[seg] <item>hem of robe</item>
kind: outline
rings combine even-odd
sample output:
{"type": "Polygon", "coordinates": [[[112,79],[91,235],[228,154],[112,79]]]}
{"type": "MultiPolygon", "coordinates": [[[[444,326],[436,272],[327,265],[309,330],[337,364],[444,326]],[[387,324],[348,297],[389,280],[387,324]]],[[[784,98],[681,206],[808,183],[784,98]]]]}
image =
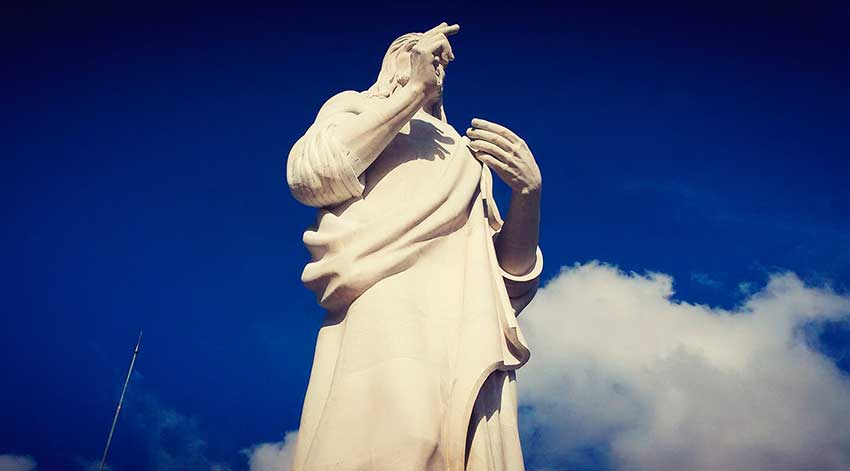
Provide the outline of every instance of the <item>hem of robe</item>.
{"type": "MultiPolygon", "coordinates": [[[[530,352],[518,324],[503,278],[503,271],[498,263],[492,237],[487,237],[487,250],[490,263],[491,279],[498,297],[497,308],[498,319],[504,335],[502,360],[493,362],[483,368],[473,383],[466,388],[457,388],[466,391],[467,397],[460,414],[453,414],[447,410],[447,417],[456,418],[454,423],[448,424],[447,471],[464,471],[466,467],[466,449],[470,422],[472,418],[473,409],[485,381],[495,370],[512,371],[524,365],[530,359],[530,352]]],[[[501,229],[502,221],[492,193],[492,176],[487,166],[482,164],[482,174],[479,183],[480,191],[479,196],[486,209],[484,223],[495,232],[501,229]]],[[[542,252],[537,247],[538,260],[530,274],[542,272],[542,252]]]]}

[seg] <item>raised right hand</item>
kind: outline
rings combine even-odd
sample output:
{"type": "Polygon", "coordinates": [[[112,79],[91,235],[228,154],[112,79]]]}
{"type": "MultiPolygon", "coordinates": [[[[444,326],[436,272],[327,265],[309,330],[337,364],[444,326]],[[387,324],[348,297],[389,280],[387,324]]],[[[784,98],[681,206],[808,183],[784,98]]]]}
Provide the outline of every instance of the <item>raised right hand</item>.
{"type": "Polygon", "coordinates": [[[454,60],[454,55],[447,37],[457,33],[461,27],[457,24],[449,25],[444,22],[424,33],[420,38],[418,42],[411,51],[410,56],[411,64],[410,83],[416,86],[421,86],[427,98],[437,96],[442,86],[444,69],[450,61],[454,60]]]}

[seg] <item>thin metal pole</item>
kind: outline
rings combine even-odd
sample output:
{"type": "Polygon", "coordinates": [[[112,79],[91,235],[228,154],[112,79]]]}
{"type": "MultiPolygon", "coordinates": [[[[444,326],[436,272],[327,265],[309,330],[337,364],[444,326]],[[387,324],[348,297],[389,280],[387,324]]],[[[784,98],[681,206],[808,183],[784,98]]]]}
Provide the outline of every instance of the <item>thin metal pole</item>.
{"type": "Polygon", "coordinates": [[[109,448],[111,444],[112,438],[122,406],[126,390],[131,376],[135,361],[139,351],[143,332],[140,331],[140,334],[135,349],[134,349],[128,373],[124,383],[118,405],[114,415],[112,424],[99,467],[99,471],[103,471],[105,464],[109,448]]]}

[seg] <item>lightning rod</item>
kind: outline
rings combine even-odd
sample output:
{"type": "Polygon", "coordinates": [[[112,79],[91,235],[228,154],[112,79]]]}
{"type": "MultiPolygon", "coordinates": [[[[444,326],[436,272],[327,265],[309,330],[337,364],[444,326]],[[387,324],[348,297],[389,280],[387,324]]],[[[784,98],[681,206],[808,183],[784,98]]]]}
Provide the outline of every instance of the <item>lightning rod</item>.
{"type": "Polygon", "coordinates": [[[143,332],[140,331],[139,337],[132,356],[128,373],[123,386],[121,394],[114,416],[111,427],[100,464],[98,470],[103,471],[106,461],[109,448],[111,444],[112,438],[122,406],[126,391],[132,372],[140,347],[143,332]]]}

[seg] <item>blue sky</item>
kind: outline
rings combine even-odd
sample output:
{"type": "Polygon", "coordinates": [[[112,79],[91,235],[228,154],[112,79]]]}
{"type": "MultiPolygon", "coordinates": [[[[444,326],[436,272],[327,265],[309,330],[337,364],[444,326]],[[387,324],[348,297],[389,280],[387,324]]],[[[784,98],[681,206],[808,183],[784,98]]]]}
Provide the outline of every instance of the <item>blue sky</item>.
{"type": "MultiPolygon", "coordinates": [[[[345,6],[331,16],[323,6],[121,5],[6,7],[2,22],[2,190],[0,360],[0,454],[30,455],[41,469],[82,469],[99,458],[136,334],[144,328],[145,340],[112,451],[113,469],[207,469],[215,465],[246,469],[245,447],[272,441],[297,428],[321,312],[298,278],[308,255],[300,240],[314,213],[290,197],[283,175],[286,154],[327,98],[344,89],[364,90],[373,82],[388,43],[402,33],[427,29],[443,20],[462,24],[452,41],[457,59],[448,69],[445,96],[448,120],[461,130],[476,116],[508,125],[530,144],[544,175],[541,245],[545,255],[544,281],[554,279],[563,267],[598,260],[630,273],[664,272],[674,280],[672,300],[733,310],[767,285],[771,273],[792,272],[808,286],[827,287],[844,296],[850,283],[850,39],[850,6],[817,2],[795,7],[578,4],[514,6],[453,1],[443,12],[414,2],[404,6],[373,4],[367,11],[345,6]]],[[[850,328],[840,315],[812,333],[809,343],[846,375],[850,368],[850,328]]],[[[581,462],[600,469],[614,465],[607,457],[581,462]]],[[[611,450],[602,445],[586,453],[604,457],[611,450]]],[[[506,203],[507,190],[501,186],[497,198],[506,203]]]]}

